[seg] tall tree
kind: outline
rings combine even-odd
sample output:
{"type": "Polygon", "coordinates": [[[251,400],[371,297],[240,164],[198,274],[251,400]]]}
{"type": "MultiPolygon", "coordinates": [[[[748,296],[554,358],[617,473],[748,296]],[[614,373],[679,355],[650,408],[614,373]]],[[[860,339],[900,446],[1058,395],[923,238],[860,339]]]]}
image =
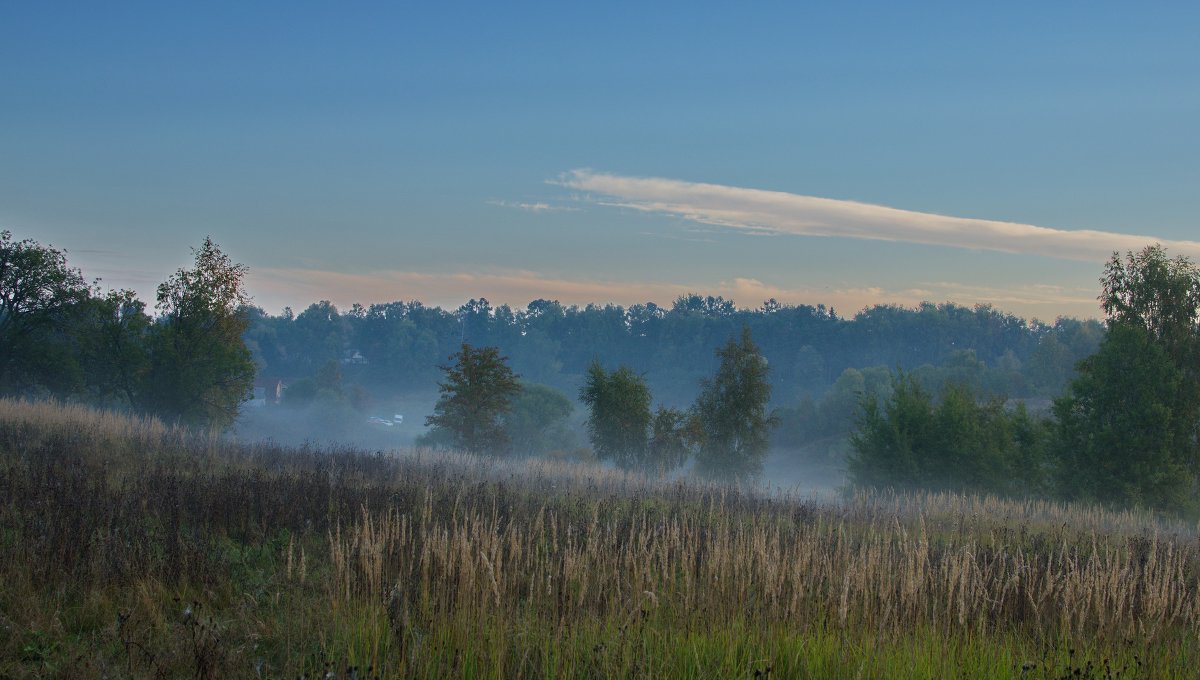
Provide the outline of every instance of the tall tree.
{"type": "Polygon", "coordinates": [[[1131,324],[1144,328],[1163,348],[1176,364],[1181,366],[1194,356],[1197,343],[1197,322],[1200,315],[1200,269],[1183,255],[1170,260],[1161,245],[1151,245],[1136,253],[1128,252],[1124,260],[1115,252],[1107,264],[1101,281],[1103,289],[1100,299],[1109,323],[1131,324]]]}
{"type": "Polygon", "coordinates": [[[1171,404],[1176,440],[1194,474],[1200,474],[1200,346],[1200,269],[1186,257],[1169,258],[1162,246],[1152,245],[1137,253],[1127,253],[1124,263],[1115,252],[1105,269],[1101,299],[1110,327],[1120,324],[1141,327],[1166,354],[1181,373],[1181,380],[1171,404]]]}
{"type": "Polygon", "coordinates": [[[697,463],[700,471],[708,476],[728,475],[738,478],[751,477],[760,473],[768,450],[770,430],[777,421],[768,408],[771,393],[767,362],[753,342],[749,328],[744,326],[739,339],[730,338],[716,353],[721,363],[714,377],[705,381],[692,413],[698,420],[696,429],[700,439],[697,454],[697,463]]]}
{"type": "Polygon", "coordinates": [[[1189,452],[1195,445],[1190,441],[1188,415],[1176,406],[1184,375],[1146,328],[1134,324],[1115,322],[1097,353],[1080,363],[1078,376],[1071,384],[1066,394],[1055,402],[1054,411],[1058,421],[1058,485],[1064,496],[1125,506],[1143,506],[1172,510],[1185,510],[1195,506],[1189,452]]]}
{"type": "Polygon", "coordinates": [[[647,435],[651,420],[651,395],[645,381],[625,365],[611,372],[606,372],[597,360],[592,360],[578,398],[590,409],[586,427],[598,459],[614,461],[622,469],[640,468],[647,464],[647,435]]]}
{"type": "Polygon", "coordinates": [[[1076,379],[1054,408],[1059,420],[1060,485],[1070,495],[1126,505],[1140,505],[1179,510],[1196,506],[1191,500],[1200,470],[1200,333],[1200,270],[1184,256],[1169,259],[1161,245],[1153,245],[1123,258],[1115,252],[1105,268],[1100,299],[1110,328],[1096,355],[1081,362],[1076,379]]]}
{"type": "Polygon", "coordinates": [[[234,423],[241,405],[251,394],[255,369],[243,337],[249,321],[244,309],[250,302],[242,284],[248,268],[232,261],[210,238],[206,238],[199,249],[194,250],[194,266],[190,269],[180,269],[157,289],[157,309],[160,316],[152,334],[149,377],[140,399],[141,408],[192,425],[222,429],[234,423]]]}
{"type": "Polygon", "coordinates": [[[79,271],[68,266],[64,251],[41,245],[30,239],[13,241],[11,231],[0,231],[0,391],[23,391],[36,387],[60,391],[71,388],[77,380],[77,365],[63,338],[68,319],[75,307],[88,298],[89,289],[79,271]]]}
{"type": "Polygon", "coordinates": [[[426,418],[426,425],[433,428],[432,434],[435,440],[445,436],[454,446],[473,453],[500,455],[510,453],[510,441],[501,418],[511,409],[512,400],[520,390],[520,382],[496,347],[474,348],[464,342],[460,350],[449,357],[454,364],[440,367],[446,377],[439,385],[440,396],[433,414],[426,418]]]}

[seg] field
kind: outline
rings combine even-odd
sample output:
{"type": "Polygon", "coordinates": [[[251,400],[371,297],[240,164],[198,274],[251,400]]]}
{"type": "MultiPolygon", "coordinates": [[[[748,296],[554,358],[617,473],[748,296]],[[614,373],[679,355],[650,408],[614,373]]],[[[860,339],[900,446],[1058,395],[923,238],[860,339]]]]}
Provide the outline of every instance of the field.
{"type": "Polygon", "coordinates": [[[1200,536],[1194,526],[1141,514],[1042,502],[942,495],[859,494],[834,502],[689,482],[662,482],[589,467],[538,460],[488,461],[418,452],[383,453],[243,444],[84,408],[2,400],[0,415],[0,677],[108,677],[837,678],[932,677],[937,678],[1196,677],[1200,662],[1200,536]]]}

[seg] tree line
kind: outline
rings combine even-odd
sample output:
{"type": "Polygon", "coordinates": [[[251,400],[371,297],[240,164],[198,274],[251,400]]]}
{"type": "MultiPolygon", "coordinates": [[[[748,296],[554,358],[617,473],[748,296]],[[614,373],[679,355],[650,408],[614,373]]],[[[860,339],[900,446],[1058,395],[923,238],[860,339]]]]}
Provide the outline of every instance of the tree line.
{"type": "Polygon", "coordinates": [[[194,267],[180,269],[158,286],[154,316],[149,315],[145,304],[130,290],[102,290],[98,283],[87,284],[79,270],[69,266],[65,252],[29,239],[14,240],[10,231],[0,231],[0,394],[81,400],[107,407],[131,410],[194,426],[223,429],[233,423],[254,382],[255,367],[243,337],[251,322],[245,311],[250,300],[243,287],[246,267],[233,261],[208,237],[194,253],[194,267]]]}
{"type": "Polygon", "coordinates": [[[564,445],[564,422],[577,400],[588,409],[584,424],[593,454],[628,469],[667,471],[692,460],[700,473],[751,476],[761,467],[768,445],[818,443],[832,451],[844,440],[849,477],[856,485],[968,490],[1017,495],[1032,494],[1195,512],[1200,460],[1200,277],[1195,265],[1156,246],[1110,259],[1101,280],[1104,323],[1061,319],[1052,324],[1024,321],[985,306],[923,305],[913,309],[877,305],[847,319],[822,306],[786,306],[770,300],[750,311],[718,297],[682,296],[671,306],[570,306],[539,299],[520,311],[475,299],[453,312],[406,301],[340,311],[326,301],[276,318],[252,306],[243,284],[246,271],[208,238],[195,250],[193,267],[180,269],[158,286],[153,315],[131,290],[103,290],[68,264],[65,251],[0,232],[0,394],[57,397],[161,416],[172,422],[222,429],[234,424],[259,372],[289,378],[292,401],[333,393],[350,409],[365,410],[373,391],[440,390],[424,442],[490,453],[551,451],[564,445]],[[492,384],[496,394],[476,391],[479,384],[492,384]],[[448,344],[458,349],[442,366],[448,344]]]}
{"type": "Polygon", "coordinates": [[[313,377],[327,362],[341,363],[345,379],[376,394],[434,391],[441,374],[437,367],[464,342],[476,347],[497,347],[526,381],[574,393],[584,380],[594,357],[643,375],[664,404],[680,407],[690,404],[697,382],[712,374],[718,362],[712,350],[747,327],[772,368],[770,377],[776,404],[787,405],[806,397],[819,398],[849,369],[905,367],[933,372],[957,354],[962,370],[979,368],[978,380],[989,390],[1026,398],[1056,396],[1073,375],[1076,362],[1094,352],[1104,331],[1099,321],[1062,318],[1046,323],[1011,316],[986,305],[924,304],[911,308],[878,304],[847,318],[822,305],[786,305],[770,300],[753,309],[739,309],[722,297],[685,295],[670,305],[566,305],[554,300],[536,299],[522,309],[475,299],[453,310],[427,306],[418,301],[400,301],[341,309],[325,300],[296,313],[289,309],[276,316],[252,307],[246,340],[262,375],[291,381],[313,377]]]}
{"type": "Polygon", "coordinates": [[[984,395],[967,384],[948,382],[937,397],[910,373],[896,373],[886,397],[870,394],[861,401],[861,416],[853,437],[849,468],[852,480],[859,485],[990,492],[1011,495],[1039,495],[1125,506],[1142,506],[1195,515],[1199,510],[1200,475],[1200,270],[1185,257],[1170,258],[1160,246],[1150,246],[1137,253],[1114,254],[1105,267],[1100,298],[1108,330],[1095,353],[1079,362],[1076,374],[1045,416],[1032,415],[1020,402],[1011,406],[1003,395],[984,395]]]}
{"type": "MultiPolygon", "coordinates": [[[[1169,258],[1161,247],[1153,246],[1107,262],[1100,297],[1108,328],[1095,353],[1078,362],[1075,374],[1047,409],[1036,412],[981,379],[980,364],[972,350],[954,351],[940,369],[846,371],[823,400],[791,409],[771,409],[770,365],[745,328],[715,351],[719,366],[687,410],[654,404],[645,378],[626,364],[610,370],[593,358],[578,398],[588,408],[587,433],[596,455],[623,468],[663,472],[693,459],[698,473],[716,477],[748,478],[760,472],[774,425],[849,402],[850,421],[841,421],[850,447],[847,462],[850,481],[857,486],[945,490],[1063,498],[1196,514],[1200,471],[1200,270],[1185,257],[1169,258]]],[[[441,384],[442,397],[428,423],[459,447],[488,453],[503,437],[508,395],[520,392],[520,384],[496,348],[473,350],[464,342],[457,367],[443,367],[450,379],[441,384]],[[490,431],[480,439],[469,423],[481,410],[489,412],[490,431]],[[478,408],[488,391],[495,390],[490,408],[478,408]]]]}

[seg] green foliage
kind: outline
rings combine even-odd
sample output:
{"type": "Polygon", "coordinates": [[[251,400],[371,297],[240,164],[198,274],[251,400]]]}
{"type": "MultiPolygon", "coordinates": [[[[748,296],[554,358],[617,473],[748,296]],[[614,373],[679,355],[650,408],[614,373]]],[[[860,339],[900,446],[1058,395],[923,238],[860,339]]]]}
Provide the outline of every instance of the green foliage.
{"type": "Polygon", "coordinates": [[[78,367],[67,330],[76,307],[88,298],[89,290],[79,271],[68,266],[65,252],[29,240],[13,241],[11,231],[0,231],[0,392],[29,392],[39,387],[61,392],[75,389],[79,381],[78,367]]]}
{"type": "Polygon", "coordinates": [[[102,296],[92,296],[82,305],[79,338],[80,354],[85,373],[85,381],[91,401],[104,405],[129,407],[137,403],[145,384],[150,365],[148,342],[153,329],[153,320],[145,311],[145,304],[136,298],[136,294],[129,290],[116,290],[102,296]]]}
{"type": "Polygon", "coordinates": [[[1176,511],[1195,507],[1187,453],[1194,444],[1186,436],[1191,424],[1176,406],[1184,375],[1144,326],[1118,322],[1111,328],[1098,353],[1084,361],[1067,394],[1055,402],[1054,411],[1058,420],[1059,488],[1066,497],[1129,506],[1139,505],[1176,511]]]}
{"type": "Polygon", "coordinates": [[[946,384],[938,400],[911,374],[896,373],[889,398],[881,404],[876,398],[863,398],[858,430],[850,437],[853,451],[847,465],[852,482],[859,486],[881,488],[887,487],[986,492],[1010,495],[1035,494],[1045,488],[1047,425],[1029,415],[1022,404],[1010,410],[1002,397],[981,401],[974,389],[962,384],[946,384]]]}
{"type": "Polygon", "coordinates": [[[1200,467],[1200,365],[1200,328],[1200,270],[1185,257],[1169,259],[1161,246],[1154,245],[1122,258],[1116,252],[1105,267],[1100,297],[1110,328],[1097,353],[1079,364],[1078,375],[1065,395],[1054,403],[1059,423],[1058,453],[1061,463],[1058,479],[1062,492],[1069,496],[1128,506],[1138,505],[1175,511],[1195,511],[1198,505],[1193,496],[1200,467]]]}
{"type": "Polygon", "coordinates": [[[180,270],[158,287],[157,308],[161,316],[151,335],[148,378],[137,405],[144,410],[192,425],[222,429],[232,424],[241,405],[250,395],[256,369],[242,336],[249,324],[244,308],[250,302],[242,284],[248,268],[232,261],[207,237],[195,253],[194,268],[180,270]]]}
{"type": "Polygon", "coordinates": [[[923,305],[916,308],[877,305],[850,318],[840,318],[824,305],[786,305],[768,301],[756,309],[740,308],[724,298],[689,295],[672,305],[566,305],[552,300],[536,299],[522,309],[473,300],[454,310],[428,307],[416,301],[389,302],[340,312],[326,303],[318,303],[297,314],[255,315],[248,337],[262,374],[291,380],[312,375],[325,359],[358,352],[363,360],[344,366],[347,380],[385,396],[432,392],[440,376],[437,363],[465,340],[475,346],[496,346],[523,378],[574,394],[583,382],[593,357],[607,367],[625,365],[644,379],[659,403],[678,408],[694,402],[696,384],[717,369],[711,350],[746,325],[772,368],[770,376],[776,401],[791,403],[808,395],[816,400],[846,368],[939,366],[955,351],[972,349],[987,371],[983,381],[994,391],[1009,391],[1015,396],[1052,396],[1070,376],[1073,364],[1089,352],[1084,343],[1075,343],[1073,324],[1102,334],[1099,324],[1061,320],[1052,326],[1032,324],[985,306],[923,305]],[[1052,336],[1069,350],[1035,365],[1027,361],[1045,336],[1052,336]],[[1040,370],[1061,374],[1063,378],[1039,379],[1040,370]]]}
{"type": "Polygon", "coordinates": [[[1124,262],[1115,254],[1106,267],[1101,298],[1110,326],[1131,325],[1144,329],[1163,350],[1182,375],[1177,392],[1170,401],[1176,446],[1194,474],[1200,474],[1200,325],[1200,269],[1183,255],[1169,260],[1163,249],[1155,244],[1137,253],[1128,253],[1124,262]]]}
{"type": "Polygon", "coordinates": [[[655,412],[651,422],[651,432],[647,447],[649,468],[661,473],[680,467],[686,462],[691,453],[691,441],[698,437],[694,431],[696,421],[690,418],[686,412],[661,406],[655,412]]]}
{"type": "Polygon", "coordinates": [[[440,396],[433,415],[426,417],[426,425],[433,427],[433,437],[446,437],[456,447],[472,453],[499,455],[507,454],[511,450],[509,437],[501,418],[510,411],[512,400],[521,390],[516,376],[495,347],[474,348],[464,341],[459,351],[449,357],[454,364],[440,367],[446,378],[439,384],[440,396]]]}
{"type": "Polygon", "coordinates": [[[540,455],[555,451],[565,451],[574,448],[574,438],[566,426],[567,419],[573,412],[575,406],[566,394],[552,387],[534,383],[522,383],[520,391],[513,397],[511,410],[505,415],[503,421],[515,452],[524,455],[540,455]]]}
{"type": "Polygon", "coordinates": [[[731,338],[716,353],[721,362],[714,378],[705,381],[693,409],[693,416],[696,420],[695,431],[698,438],[697,463],[700,473],[710,476],[730,475],[736,478],[752,477],[760,472],[767,453],[770,430],[777,421],[767,408],[771,393],[767,362],[751,338],[750,329],[745,327],[739,340],[731,338]]]}
{"type": "Polygon", "coordinates": [[[1148,332],[1153,339],[1163,347],[1169,357],[1180,367],[1195,355],[1197,341],[1197,321],[1200,316],[1200,270],[1184,256],[1169,260],[1162,246],[1153,245],[1137,253],[1128,252],[1124,261],[1115,253],[1107,264],[1101,281],[1103,289],[1100,299],[1110,324],[1125,324],[1139,326],[1148,332]]]}
{"type": "Polygon", "coordinates": [[[654,464],[647,456],[647,433],[651,423],[651,395],[644,379],[636,374],[626,365],[607,373],[596,359],[589,367],[578,397],[589,409],[587,428],[591,442],[598,458],[613,461],[623,469],[644,468],[654,464]]]}

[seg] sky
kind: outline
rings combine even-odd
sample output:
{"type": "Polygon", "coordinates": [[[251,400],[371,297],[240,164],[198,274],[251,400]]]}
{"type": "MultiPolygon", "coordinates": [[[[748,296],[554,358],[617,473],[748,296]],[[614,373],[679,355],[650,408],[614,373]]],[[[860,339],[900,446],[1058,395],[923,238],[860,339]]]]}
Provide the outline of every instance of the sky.
{"type": "Polygon", "coordinates": [[[539,297],[573,304],[667,302],[684,293],[721,295],[752,308],[771,297],[790,304],[827,304],[846,316],[873,304],[984,303],[1029,318],[1098,317],[1099,276],[1110,254],[1161,242],[1170,254],[1200,259],[1200,3],[820,3],[553,3],[149,3],[41,2],[0,6],[0,229],[68,250],[70,262],[107,287],[136,289],[146,301],[207,235],[250,270],[247,292],[270,314],[328,299],[340,306],[410,299],[451,308],[477,297],[521,307],[539,297]]]}

